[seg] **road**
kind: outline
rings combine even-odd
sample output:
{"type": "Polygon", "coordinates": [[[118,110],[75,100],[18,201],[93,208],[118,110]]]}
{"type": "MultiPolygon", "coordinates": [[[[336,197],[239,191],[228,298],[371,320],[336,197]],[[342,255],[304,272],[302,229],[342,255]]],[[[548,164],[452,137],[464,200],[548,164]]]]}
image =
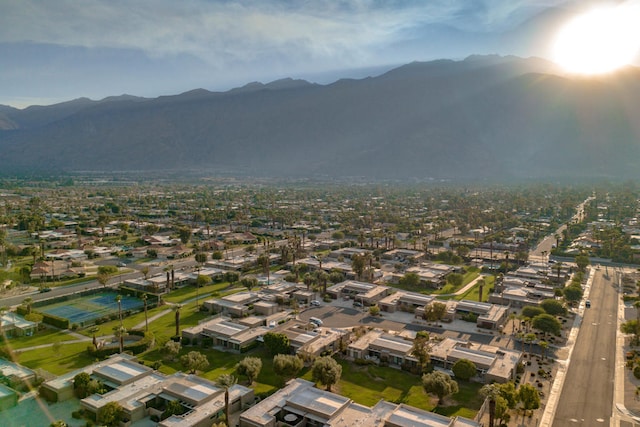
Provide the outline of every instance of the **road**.
{"type": "Polygon", "coordinates": [[[598,270],[595,275],[589,296],[592,304],[590,309],[585,309],[581,327],[574,348],[554,418],[553,427],[610,425],[610,420],[613,408],[616,340],[618,304],[618,291],[614,275],[606,276],[603,270],[598,270]]]}

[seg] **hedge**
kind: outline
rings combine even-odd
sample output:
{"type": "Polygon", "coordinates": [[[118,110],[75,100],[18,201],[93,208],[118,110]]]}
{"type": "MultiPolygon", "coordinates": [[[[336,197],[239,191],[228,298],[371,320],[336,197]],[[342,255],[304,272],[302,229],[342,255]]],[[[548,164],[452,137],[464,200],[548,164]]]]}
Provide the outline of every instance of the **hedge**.
{"type": "Polygon", "coordinates": [[[49,325],[62,329],[69,329],[69,319],[63,318],[47,313],[40,313],[44,316],[42,322],[49,325]]]}

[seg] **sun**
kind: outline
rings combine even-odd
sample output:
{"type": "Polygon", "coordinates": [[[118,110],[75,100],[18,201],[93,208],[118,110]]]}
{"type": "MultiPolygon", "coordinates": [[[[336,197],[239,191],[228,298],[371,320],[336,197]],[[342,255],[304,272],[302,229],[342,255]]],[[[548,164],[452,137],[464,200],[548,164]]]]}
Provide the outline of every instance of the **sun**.
{"type": "Polygon", "coordinates": [[[640,50],[640,7],[624,4],[619,6],[594,9],[576,17],[563,26],[556,36],[553,48],[553,60],[569,72],[581,74],[600,74],[614,71],[634,62],[640,50]]]}

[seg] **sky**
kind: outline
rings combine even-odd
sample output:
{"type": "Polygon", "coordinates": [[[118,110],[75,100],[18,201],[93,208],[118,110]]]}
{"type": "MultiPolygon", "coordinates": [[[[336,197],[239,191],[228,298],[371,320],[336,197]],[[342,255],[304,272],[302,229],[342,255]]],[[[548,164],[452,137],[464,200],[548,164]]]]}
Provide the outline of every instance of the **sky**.
{"type": "Polygon", "coordinates": [[[549,57],[549,44],[561,23],[593,0],[239,0],[0,0],[0,104],[23,108],[29,105],[46,105],[82,97],[97,99],[124,94],[147,97],[176,94],[198,88],[221,92],[256,80],[265,83],[282,78],[300,78],[324,84],[343,78],[360,78],[381,73],[393,67],[411,62],[445,58],[460,59],[472,54],[492,54],[549,57]]]}

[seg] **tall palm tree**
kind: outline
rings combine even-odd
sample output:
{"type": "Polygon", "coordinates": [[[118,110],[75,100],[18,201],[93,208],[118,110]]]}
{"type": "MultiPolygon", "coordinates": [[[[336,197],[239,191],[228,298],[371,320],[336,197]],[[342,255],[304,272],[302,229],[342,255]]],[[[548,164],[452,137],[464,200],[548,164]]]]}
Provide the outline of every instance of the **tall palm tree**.
{"type": "Polygon", "coordinates": [[[148,331],[148,325],[147,306],[147,301],[148,297],[146,293],[142,295],[142,299],[144,304],[145,324],[145,331],[148,331]]]}
{"type": "Polygon", "coordinates": [[[489,400],[489,427],[494,427],[495,417],[496,397],[500,396],[500,392],[498,384],[485,384],[480,390],[480,394],[489,400]]]}
{"type": "Polygon", "coordinates": [[[181,304],[177,304],[172,307],[175,311],[175,336],[179,336],[180,334],[180,310],[183,306],[181,304]]]}
{"type": "Polygon", "coordinates": [[[225,390],[225,419],[227,426],[230,426],[229,409],[229,389],[237,383],[237,378],[230,374],[221,374],[214,383],[219,387],[225,390]]]}
{"type": "Polygon", "coordinates": [[[121,303],[122,297],[121,295],[117,295],[115,299],[118,305],[118,315],[120,323],[120,327],[122,327],[122,316],[121,303]]]}

